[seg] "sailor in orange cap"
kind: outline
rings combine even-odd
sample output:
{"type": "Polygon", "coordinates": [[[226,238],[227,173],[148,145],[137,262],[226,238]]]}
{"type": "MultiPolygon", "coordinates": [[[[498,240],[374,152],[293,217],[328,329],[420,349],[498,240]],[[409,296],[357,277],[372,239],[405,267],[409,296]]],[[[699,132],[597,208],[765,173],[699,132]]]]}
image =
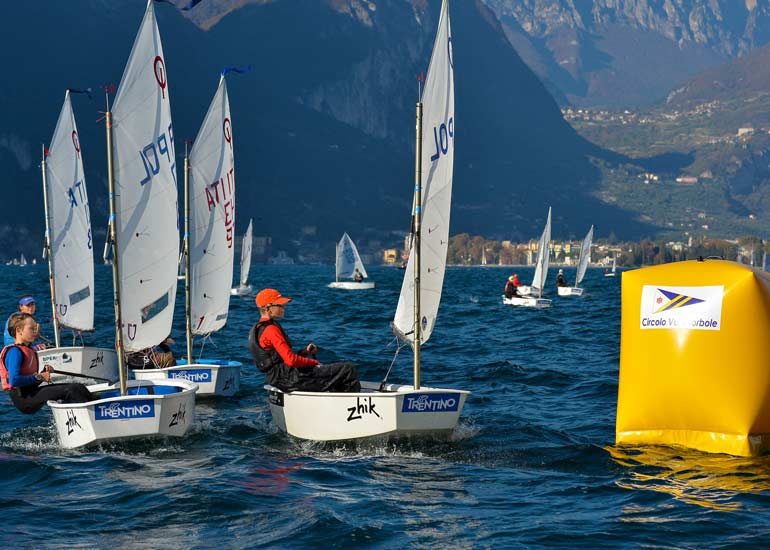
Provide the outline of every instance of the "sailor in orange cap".
{"type": "Polygon", "coordinates": [[[284,391],[358,392],[361,388],[355,366],[347,362],[322,364],[313,357],[317,351],[317,346],[311,343],[297,353],[293,352],[289,338],[276,320],[285,316],[285,306],[293,300],[283,296],[276,289],[266,288],[257,293],[256,303],[261,315],[259,322],[254,325],[249,336],[249,347],[258,369],[265,374],[267,383],[284,391]]]}

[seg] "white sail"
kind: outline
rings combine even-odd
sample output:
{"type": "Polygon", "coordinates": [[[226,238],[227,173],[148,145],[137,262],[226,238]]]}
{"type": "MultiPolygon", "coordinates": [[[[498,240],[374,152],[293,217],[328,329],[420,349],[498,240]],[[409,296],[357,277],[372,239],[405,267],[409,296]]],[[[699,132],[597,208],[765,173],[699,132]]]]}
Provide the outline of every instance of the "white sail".
{"type": "Polygon", "coordinates": [[[94,330],[94,279],[93,250],[88,197],[78,134],[70,99],[70,94],[67,90],[47,156],[47,189],[51,252],[51,262],[53,266],[56,314],[59,324],[78,330],[94,330]]]}
{"type": "Polygon", "coordinates": [[[616,258],[617,257],[613,256],[612,263],[612,268],[611,272],[614,274],[616,271],[616,258]]]}
{"type": "Polygon", "coordinates": [[[112,111],[117,244],[120,270],[119,288],[123,323],[124,347],[125,351],[138,351],[157,344],[170,335],[177,285],[177,260],[179,253],[176,170],[174,139],[170,108],[169,89],[163,52],[153,7],[153,0],[149,0],[144,17],[119,86],[112,111]]]}
{"type": "Polygon", "coordinates": [[[577,287],[583,279],[588,265],[590,261],[590,251],[593,235],[593,224],[589,230],[582,243],[577,271],[575,286],[577,287]]]}
{"type": "Polygon", "coordinates": [[[250,269],[252,250],[252,220],[250,220],[242,242],[240,270],[240,286],[246,286],[250,269]]]}
{"type": "MultiPolygon", "coordinates": [[[[454,113],[454,82],[451,29],[447,3],[443,0],[438,27],[422,99],[423,104],[421,173],[422,181],[420,272],[420,302],[421,342],[426,342],[432,334],[438,312],[444,279],[448,241],[453,171],[455,118],[454,113]]],[[[394,320],[394,329],[403,337],[413,344],[414,336],[414,263],[415,255],[411,249],[394,320]]]]}
{"type": "Polygon", "coordinates": [[[208,334],[224,327],[228,316],[234,257],[235,189],[233,142],[229,103],[225,78],[221,76],[219,85],[190,152],[190,206],[192,219],[190,228],[191,312],[193,334],[208,334]]]}
{"type": "Polygon", "coordinates": [[[337,274],[338,278],[352,278],[356,267],[365,279],[368,276],[354,242],[352,240],[347,233],[344,233],[337,246],[337,256],[336,260],[337,266],[337,274]]]}
{"type": "Polygon", "coordinates": [[[20,257],[19,265],[21,266],[25,266],[27,265],[27,261],[23,253],[22,253],[20,257]]]}
{"type": "Polygon", "coordinates": [[[533,280],[532,286],[538,289],[538,295],[542,295],[542,291],[546,281],[549,263],[551,232],[551,208],[549,208],[546,224],[538,244],[538,253],[535,272],[533,280]]]}

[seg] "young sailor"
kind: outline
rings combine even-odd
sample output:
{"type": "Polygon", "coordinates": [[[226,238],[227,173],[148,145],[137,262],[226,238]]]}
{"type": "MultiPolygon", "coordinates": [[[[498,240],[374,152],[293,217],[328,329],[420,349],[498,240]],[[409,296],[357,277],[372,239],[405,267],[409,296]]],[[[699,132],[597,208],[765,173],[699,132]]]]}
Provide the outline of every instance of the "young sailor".
{"type": "Polygon", "coordinates": [[[85,386],[79,383],[42,385],[43,382],[49,382],[53,367],[47,365],[42,373],[38,373],[38,360],[36,351],[30,346],[37,336],[38,326],[33,317],[27,313],[15,313],[9,320],[9,331],[14,337],[14,343],[4,347],[0,353],[0,378],[3,390],[8,391],[15,407],[23,413],[28,414],[36,412],[49,400],[59,401],[65,403],[75,403],[86,402],[92,399],[91,394],[85,386]]]}
{"type": "Polygon", "coordinates": [[[259,309],[261,317],[251,330],[249,337],[249,347],[257,368],[266,375],[267,383],[284,391],[345,392],[359,392],[361,387],[355,367],[350,363],[345,362],[324,364],[307,355],[315,355],[317,347],[312,343],[297,353],[293,351],[288,337],[276,319],[284,317],[286,304],[292,299],[284,297],[275,289],[265,288],[256,295],[256,304],[259,309]]]}
{"type": "Polygon", "coordinates": [[[518,296],[518,290],[517,290],[520,285],[517,274],[514,274],[509,277],[504,289],[504,296],[509,299],[515,296],[518,296]]]}
{"type": "Polygon", "coordinates": [[[559,269],[556,281],[556,286],[559,287],[568,287],[569,285],[566,280],[564,276],[563,271],[562,269],[559,269]]]}
{"type": "MultiPolygon", "coordinates": [[[[36,311],[36,303],[34,297],[31,295],[28,294],[21,296],[18,303],[17,310],[14,314],[21,312],[34,316],[36,311]]],[[[9,332],[9,327],[10,315],[6,322],[4,332],[4,347],[14,343],[14,338],[9,332]]],[[[45,344],[40,344],[34,347],[36,349],[45,349],[45,344]]],[[[39,338],[39,333],[35,338],[39,338]]]]}

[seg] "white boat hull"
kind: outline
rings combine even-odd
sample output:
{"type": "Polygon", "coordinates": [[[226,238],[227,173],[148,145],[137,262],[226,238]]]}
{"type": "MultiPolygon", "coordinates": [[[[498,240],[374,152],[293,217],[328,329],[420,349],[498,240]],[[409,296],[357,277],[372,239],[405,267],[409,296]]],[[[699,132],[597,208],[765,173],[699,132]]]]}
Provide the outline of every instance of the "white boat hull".
{"type": "Polygon", "coordinates": [[[40,368],[50,364],[56,373],[102,380],[114,381],[118,379],[118,358],[114,349],[104,348],[75,346],[44,349],[37,352],[40,368]]]}
{"type": "Polygon", "coordinates": [[[333,282],[328,285],[328,288],[340,289],[349,290],[362,290],[371,289],[375,288],[375,282],[353,282],[341,281],[339,282],[333,282]]]}
{"type": "Polygon", "coordinates": [[[240,286],[236,288],[231,288],[231,295],[240,296],[250,295],[253,291],[253,288],[250,284],[245,286],[240,286]]]}
{"type": "Polygon", "coordinates": [[[331,441],[357,439],[378,436],[390,436],[415,434],[438,434],[451,432],[457,424],[469,391],[461,390],[424,387],[418,390],[409,385],[387,385],[384,392],[378,391],[379,384],[362,382],[362,391],[358,393],[286,392],[266,384],[273,421],[283,431],[297,438],[316,441],[331,441]]]}
{"type": "Polygon", "coordinates": [[[541,308],[551,307],[552,302],[550,299],[538,298],[531,296],[515,296],[511,298],[507,298],[503,296],[503,304],[508,305],[524,307],[541,308]]]}
{"type": "Polygon", "coordinates": [[[615,277],[615,273],[605,273],[604,276],[607,277],[615,277]]]}
{"type": "Polygon", "coordinates": [[[183,436],[194,422],[196,385],[182,380],[166,381],[128,380],[129,395],[119,396],[119,383],[94,385],[87,388],[99,399],[86,403],[68,404],[49,401],[61,446],[70,449],[98,443],[148,437],[183,436]]]}
{"type": "Polygon", "coordinates": [[[197,396],[202,397],[228,397],[233,395],[240,389],[240,370],[242,363],[235,361],[208,359],[201,359],[194,363],[187,366],[186,361],[178,361],[176,366],[159,369],[137,369],[132,371],[136,380],[148,380],[161,381],[184,380],[198,385],[197,396]]]}
{"type": "Polygon", "coordinates": [[[560,296],[582,296],[584,289],[576,287],[557,287],[559,297],[560,296]]]}

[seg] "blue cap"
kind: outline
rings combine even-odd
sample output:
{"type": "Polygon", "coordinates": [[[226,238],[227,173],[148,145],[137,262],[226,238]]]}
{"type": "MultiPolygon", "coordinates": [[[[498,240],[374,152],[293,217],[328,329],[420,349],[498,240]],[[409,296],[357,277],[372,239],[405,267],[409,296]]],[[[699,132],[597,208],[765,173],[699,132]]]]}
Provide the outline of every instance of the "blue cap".
{"type": "Polygon", "coordinates": [[[19,301],[19,306],[32,304],[36,303],[34,297],[30,296],[23,296],[19,301]]]}

